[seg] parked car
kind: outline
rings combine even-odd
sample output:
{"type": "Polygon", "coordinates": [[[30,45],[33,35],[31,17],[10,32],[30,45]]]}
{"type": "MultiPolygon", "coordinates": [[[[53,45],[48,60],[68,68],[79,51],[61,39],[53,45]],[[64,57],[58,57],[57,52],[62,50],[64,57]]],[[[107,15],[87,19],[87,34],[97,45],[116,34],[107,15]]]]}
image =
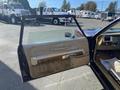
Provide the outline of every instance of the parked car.
{"type": "MultiPolygon", "coordinates": [[[[87,30],[83,31],[79,25],[75,17],[76,16],[70,15],[62,15],[57,18],[62,17],[66,18],[70,17],[74,19],[75,21],[74,25],[68,25],[65,27],[59,26],[59,27],[48,25],[45,26],[48,28],[42,27],[41,26],[41,30],[37,30],[37,26],[36,29],[34,26],[33,31],[30,32],[30,27],[29,30],[29,35],[28,34],[24,34],[27,29],[24,31],[25,26],[23,22],[21,26],[22,27],[21,31],[20,40],[18,48],[18,54],[20,66],[21,71],[23,80],[24,82],[43,77],[54,74],[60,72],[72,69],[79,67],[83,67],[86,66],[91,70],[93,74],[91,75],[95,75],[97,79],[98,78],[98,82],[97,81],[96,82],[94,81],[94,88],[96,86],[95,84],[98,83],[99,82],[102,86],[103,88],[97,90],[103,90],[101,89],[108,90],[120,90],[120,42],[119,44],[120,38],[120,18],[114,21],[110,24],[102,29],[89,31],[87,30]],[[29,36],[25,37],[24,36],[24,35],[28,35],[29,36]],[[23,41],[27,38],[26,42],[23,41]],[[78,28],[76,29],[73,28],[78,28]]],[[[84,73],[84,76],[89,73],[85,72],[85,68],[79,76],[82,78],[81,74],[84,73]]],[[[35,18],[41,17],[44,18],[49,16],[36,16],[35,18]]],[[[53,15],[48,17],[55,18],[53,17],[57,17],[57,15],[53,15]]],[[[23,18],[30,18],[34,16],[25,17],[23,18]]],[[[91,81],[91,79],[89,83],[93,82],[91,81]]],[[[69,81],[72,82],[72,80],[69,81]]],[[[77,71],[80,72],[82,71],[77,71]]],[[[87,88],[87,83],[86,86],[87,88]]]]}
{"type": "Polygon", "coordinates": [[[20,21],[21,16],[26,15],[31,15],[30,10],[25,9],[22,5],[23,4],[17,3],[13,3],[15,2],[10,3],[6,3],[2,2],[0,4],[0,17],[10,23],[15,24],[19,21],[20,21]]]}

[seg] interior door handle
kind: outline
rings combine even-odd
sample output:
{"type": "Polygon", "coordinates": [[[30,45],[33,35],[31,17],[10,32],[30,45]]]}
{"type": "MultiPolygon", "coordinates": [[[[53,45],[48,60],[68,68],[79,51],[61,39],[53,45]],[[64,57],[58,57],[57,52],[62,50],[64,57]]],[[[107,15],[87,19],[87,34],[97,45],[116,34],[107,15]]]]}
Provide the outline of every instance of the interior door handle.
{"type": "Polygon", "coordinates": [[[84,53],[85,53],[83,49],[79,50],[77,50],[65,53],[56,54],[52,55],[45,57],[47,56],[41,57],[42,56],[31,57],[31,61],[32,65],[37,65],[38,61],[40,60],[47,59],[53,57],[62,56],[62,59],[66,59],[70,57],[71,56],[75,57],[84,55],[84,53]]]}
{"type": "Polygon", "coordinates": [[[69,56],[76,57],[84,55],[84,52],[82,51],[75,53],[62,56],[62,59],[66,59],[71,57],[69,56]]]}
{"type": "Polygon", "coordinates": [[[81,51],[71,54],[71,56],[80,56],[84,55],[84,51],[81,51]]]}

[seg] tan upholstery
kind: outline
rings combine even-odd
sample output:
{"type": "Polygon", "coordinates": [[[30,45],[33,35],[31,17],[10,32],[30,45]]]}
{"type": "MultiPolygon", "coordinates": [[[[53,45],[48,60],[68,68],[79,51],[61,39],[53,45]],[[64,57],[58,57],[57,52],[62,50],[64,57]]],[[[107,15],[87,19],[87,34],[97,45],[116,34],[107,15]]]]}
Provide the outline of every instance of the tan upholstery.
{"type": "Polygon", "coordinates": [[[29,67],[31,76],[33,78],[41,77],[45,76],[62,71],[77,67],[79,67],[79,66],[88,64],[89,56],[88,46],[87,39],[83,38],[80,39],[72,40],[60,42],[51,43],[47,44],[29,45],[24,46],[25,54],[26,55],[29,67]]]}

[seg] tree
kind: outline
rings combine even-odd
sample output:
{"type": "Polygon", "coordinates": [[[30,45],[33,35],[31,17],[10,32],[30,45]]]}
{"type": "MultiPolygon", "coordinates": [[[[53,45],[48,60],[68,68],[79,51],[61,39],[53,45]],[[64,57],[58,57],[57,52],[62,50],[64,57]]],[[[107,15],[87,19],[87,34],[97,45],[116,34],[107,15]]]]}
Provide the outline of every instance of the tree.
{"type": "Polygon", "coordinates": [[[71,6],[70,2],[68,2],[67,5],[67,10],[70,10],[71,6]]]}
{"type": "Polygon", "coordinates": [[[84,10],[84,4],[81,4],[80,6],[75,9],[79,10],[84,10]]]}
{"type": "Polygon", "coordinates": [[[46,2],[44,1],[42,1],[40,2],[38,7],[40,11],[40,15],[43,15],[43,10],[46,6],[46,2]]]}
{"type": "Polygon", "coordinates": [[[111,2],[106,10],[107,11],[111,13],[115,13],[117,5],[116,0],[115,2],[111,2]]]}
{"type": "Polygon", "coordinates": [[[81,4],[80,9],[79,7],[80,10],[84,10],[84,4],[81,4]]]}
{"type": "Polygon", "coordinates": [[[84,6],[85,11],[86,10],[89,10],[95,12],[97,9],[97,4],[93,1],[88,1],[84,6]]]}
{"type": "Polygon", "coordinates": [[[40,2],[38,7],[41,8],[39,7],[44,7],[42,8],[46,7],[46,2],[44,1],[42,1],[40,2]]]}
{"type": "Polygon", "coordinates": [[[61,9],[65,11],[70,10],[71,6],[70,2],[68,2],[65,0],[64,0],[62,5],[61,8],[61,9]]]}
{"type": "Polygon", "coordinates": [[[61,8],[62,10],[66,10],[67,2],[68,1],[64,0],[62,5],[61,8]]]}

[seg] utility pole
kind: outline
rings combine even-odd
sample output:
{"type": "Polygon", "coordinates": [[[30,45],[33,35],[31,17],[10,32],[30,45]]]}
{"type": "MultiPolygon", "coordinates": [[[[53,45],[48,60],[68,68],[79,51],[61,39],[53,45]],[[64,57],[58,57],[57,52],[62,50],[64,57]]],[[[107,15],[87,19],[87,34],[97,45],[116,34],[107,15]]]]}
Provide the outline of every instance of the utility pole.
{"type": "Polygon", "coordinates": [[[116,13],[118,10],[118,0],[116,0],[116,13]]]}

